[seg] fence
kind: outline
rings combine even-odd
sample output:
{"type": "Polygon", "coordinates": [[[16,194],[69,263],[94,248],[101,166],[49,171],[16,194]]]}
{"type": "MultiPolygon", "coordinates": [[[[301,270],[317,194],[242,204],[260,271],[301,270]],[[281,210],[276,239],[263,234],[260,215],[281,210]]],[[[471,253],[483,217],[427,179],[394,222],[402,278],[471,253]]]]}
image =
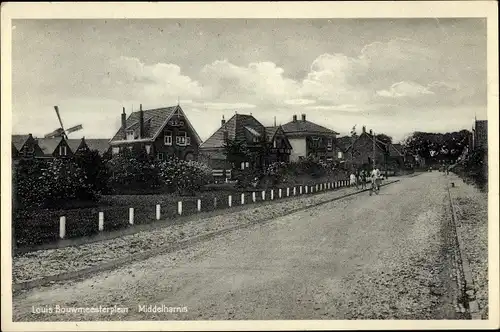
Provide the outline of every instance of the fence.
{"type": "Polygon", "coordinates": [[[16,245],[20,247],[36,245],[53,242],[59,239],[75,238],[94,235],[106,231],[112,231],[139,224],[151,223],[161,219],[167,220],[182,216],[251,204],[319,193],[349,186],[349,180],[342,180],[333,182],[319,183],[312,185],[301,185],[263,190],[229,194],[219,193],[202,198],[190,197],[166,204],[155,204],[137,205],[133,207],[127,206],[109,206],[97,208],[68,210],[58,215],[52,211],[48,211],[37,213],[35,218],[14,220],[13,228],[16,245]]]}

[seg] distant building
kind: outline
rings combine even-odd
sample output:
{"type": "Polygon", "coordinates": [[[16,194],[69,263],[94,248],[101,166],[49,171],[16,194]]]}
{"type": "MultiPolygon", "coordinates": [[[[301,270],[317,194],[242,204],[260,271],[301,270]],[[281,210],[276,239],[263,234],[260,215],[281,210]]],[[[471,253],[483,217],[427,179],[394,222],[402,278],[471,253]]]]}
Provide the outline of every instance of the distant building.
{"type": "Polygon", "coordinates": [[[96,150],[101,156],[107,153],[111,153],[111,147],[109,144],[109,139],[88,139],[84,137],[80,139],[68,139],[68,143],[70,147],[74,154],[78,154],[87,151],[96,150]]]}
{"type": "Polygon", "coordinates": [[[34,138],[31,133],[27,135],[12,135],[12,158],[16,159],[23,158],[62,158],[71,157],[73,153],[66,139],[62,137],[48,138],[34,138]]]}
{"type": "Polygon", "coordinates": [[[306,115],[302,114],[301,120],[298,120],[296,115],[294,115],[292,120],[282,126],[285,134],[287,137],[292,147],[292,151],[290,157],[290,161],[294,162],[304,158],[311,157],[318,160],[328,161],[332,161],[339,158],[337,153],[339,150],[336,145],[336,136],[338,133],[332,130],[306,120],[306,115]]]}
{"type": "Polygon", "coordinates": [[[488,127],[487,120],[476,120],[473,132],[473,147],[474,149],[478,148],[483,147],[487,148],[488,144],[488,127]]]}
{"type": "Polygon", "coordinates": [[[235,114],[227,121],[223,118],[219,129],[214,132],[200,147],[200,159],[207,164],[220,176],[229,177],[230,170],[237,169],[239,170],[249,168],[264,168],[271,163],[277,161],[288,162],[292,147],[285,134],[281,126],[270,127],[266,127],[251,115],[241,114],[235,114]],[[244,144],[252,155],[242,156],[231,155],[226,149],[226,143],[244,144]]]}
{"type": "Polygon", "coordinates": [[[176,157],[183,160],[196,160],[198,156],[201,140],[196,131],[180,106],[176,106],[145,110],[140,105],[140,111],[134,112],[126,119],[125,107],[122,114],[121,126],[109,143],[112,148],[112,154],[118,153],[124,149],[131,149],[137,147],[144,148],[147,153],[156,156],[159,160],[163,160],[169,157],[176,157]]]}
{"type": "Polygon", "coordinates": [[[368,133],[363,125],[362,132],[348,148],[345,153],[345,157],[349,164],[356,168],[369,168],[373,167],[374,161],[376,166],[380,168],[385,168],[388,160],[389,152],[385,144],[376,138],[371,131],[368,133]]]}

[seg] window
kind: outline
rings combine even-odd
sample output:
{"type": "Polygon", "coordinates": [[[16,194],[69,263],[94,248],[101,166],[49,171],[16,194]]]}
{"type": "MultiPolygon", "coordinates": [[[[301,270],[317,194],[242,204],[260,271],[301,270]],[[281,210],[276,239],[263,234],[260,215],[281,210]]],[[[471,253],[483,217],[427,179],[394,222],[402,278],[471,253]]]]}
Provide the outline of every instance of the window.
{"type": "Polygon", "coordinates": [[[164,153],[160,153],[162,152],[158,153],[158,159],[160,160],[164,160],[164,153]]]}
{"type": "Polygon", "coordinates": [[[188,133],[180,131],[176,136],[176,144],[180,146],[185,146],[190,145],[190,137],[186,134],[188,133]]]}
{"type": "Polygon", "coordinates": [[[340,150],[337,155],[338,159],[342,159],[343,158],[343,154],[340,150]]]}
{"type": "Polygon", "coordinates": [[[273,141],[273,147],[276,148],[277,148],[277,143],[276,139],[274,140],[273,141]]]}
{"type": "Polygon", "coordinates": [[[165,133],[164,140],[164,144],[167,145],[172,145],[172,132],[170,131],[166,131],[165,133]]]}
{"type": "Polygon", "coordinates": [[[249,168],[250,164],[249,166],[249,162],[245,162],[245,167],[248,168],[249,168]]]}
{"type": "Polygon", "coordinates": [[[62,156],[66,156],[67,152],[67,147],[65,146],[60,146],[59,149],[59,154],[62,156]]]}
{"type": "Polygon", "coordinates": [[[112,154],[115,155],[119,153],[119,147],[113,147],[112,150],[112,154]]]}
{"type": "Polygon", "coordinates": [[[133,130],[128,130],[126,134],[127,140],[134,140],[135,136],[135,134],[133,130]]]}
{"type": "Polygon", "coordinates": [[[333,140],[330,138],[331,139],[328,139],[327,145],[330,149],[331,148],[333,144],[333,140]]]}
{"type": "Polygon", "coordinates": [[[151,146],[150,145],[146,145],[145,147],[147,154],[150,154],[151,150],[151,146]]]}
{"type": "Polygon", "coordinates": [[[241,170],[244,170],[245,168],[245,162],[241,162],[241,170]]]}

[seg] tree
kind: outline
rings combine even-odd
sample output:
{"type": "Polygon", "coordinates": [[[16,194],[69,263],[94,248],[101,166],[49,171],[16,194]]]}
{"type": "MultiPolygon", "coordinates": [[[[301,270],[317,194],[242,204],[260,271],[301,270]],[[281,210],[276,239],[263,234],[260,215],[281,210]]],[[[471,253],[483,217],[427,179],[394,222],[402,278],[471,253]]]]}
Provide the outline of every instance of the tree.
{"type": "Polygon", "coordinates": [[[250,152],[246,144],[246,142],[227,139],[224,145],[224,153],[228,162],[238,165],[242,162],[248,161],[250,154],[250,152]]]}

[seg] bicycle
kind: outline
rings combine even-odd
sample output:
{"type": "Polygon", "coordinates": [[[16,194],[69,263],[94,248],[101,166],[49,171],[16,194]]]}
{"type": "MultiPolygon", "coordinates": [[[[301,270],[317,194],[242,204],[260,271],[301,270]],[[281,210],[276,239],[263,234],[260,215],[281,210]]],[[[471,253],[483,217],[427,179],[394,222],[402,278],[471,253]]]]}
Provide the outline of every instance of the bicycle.
{"type": "Polygon", "coordinates": [[[379,180],[377,179],[371,181],[371,187],[369,191],[369,195],[372,196],[372,193],[375,192],[377,196],[379,194],[380,188],[379,180]]]}

